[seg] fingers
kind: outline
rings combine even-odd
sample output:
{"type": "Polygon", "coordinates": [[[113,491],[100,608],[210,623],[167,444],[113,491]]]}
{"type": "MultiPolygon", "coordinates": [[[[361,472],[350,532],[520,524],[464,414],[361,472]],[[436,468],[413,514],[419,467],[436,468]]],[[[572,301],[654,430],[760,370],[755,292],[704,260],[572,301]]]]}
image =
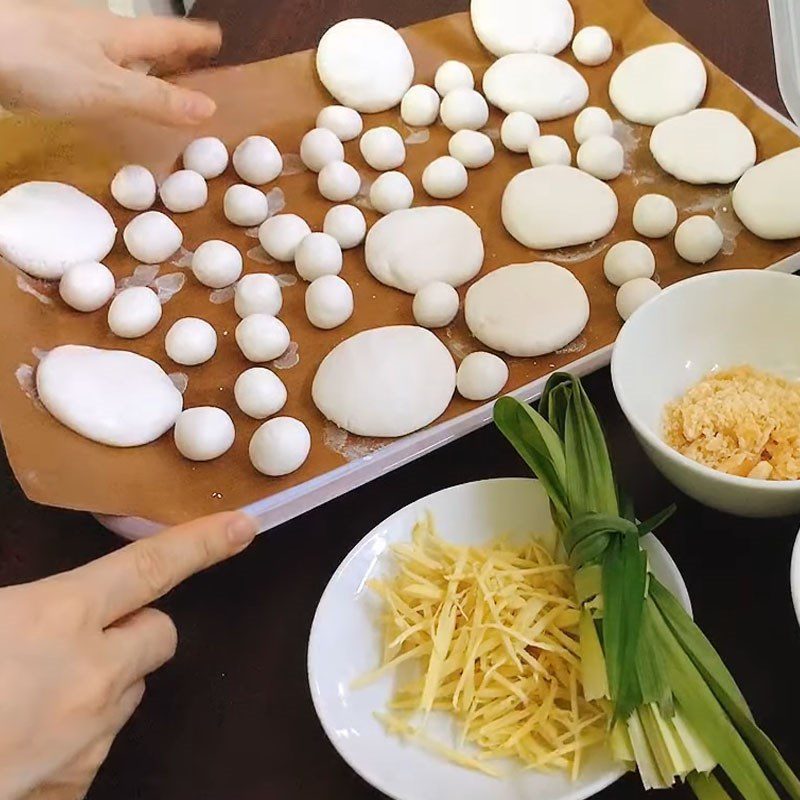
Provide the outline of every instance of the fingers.
{"type": "Polygon", "coordinates": [[[105,638],[113,659],[121,663],[121,680],[124,686],[140,680],[158,669],[174,656],[178,640],[177,632],[174,623],[167,615],[153,608],[144,608],[106,629],[105,638]]]}

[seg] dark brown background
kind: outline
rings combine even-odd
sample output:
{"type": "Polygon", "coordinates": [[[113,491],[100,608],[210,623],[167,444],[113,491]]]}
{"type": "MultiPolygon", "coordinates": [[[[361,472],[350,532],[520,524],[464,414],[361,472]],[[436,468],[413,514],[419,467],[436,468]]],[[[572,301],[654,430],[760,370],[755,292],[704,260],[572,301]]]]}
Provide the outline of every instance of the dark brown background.
{"type": "MultiPolygon", "coordinates": [[[[424,494],[465,480],[526,473],[499,436],[489,427],[262,537],[246,555],[189,582],[162,604],[176,619],[183,640],[175,661],[150,681],[147,699],[117,743],[90,796],[91,800],[363,800],[380,798],[339,759],[318,726],[309,697],[305,669],[305,646],[315,604],[335,566],[366,531],[394,510],[424,494]]],[[[606,424],[622,479],[645,516],[676,500],[681,510],[661,534],[687,580],[699,620],[733,670],[758,717],[795,769],[800,769],[800,740],[795,729],[800,707],[796,679],[800,657],[800,633],[792,611],[788,585],[789,558],[798,520],[759,522],[737,520],[703,509],[680,495],[656,474],[634,441],[614,401],[606,370],[586,382],[606,424]]],[[[398,26],[466,8],[466,2],[421,0],[198,0],[194,15],[220,20],[227,37],[220,63],[252,61],[311,46],[325,27],[347,15],[378,16],[398,26]]],[[[0,585],[29,580],[80,564],[118,545],[88,516],[38,507],[26,502],[4,463],[0,494],[0,585]]],[[[766,0],[653,0],[650,7],[741,83],[782,111],[774,71],[766,0]]],[[[605,793],[609,799],[643,797],[643,790],[631,776],[605,793]]]]}

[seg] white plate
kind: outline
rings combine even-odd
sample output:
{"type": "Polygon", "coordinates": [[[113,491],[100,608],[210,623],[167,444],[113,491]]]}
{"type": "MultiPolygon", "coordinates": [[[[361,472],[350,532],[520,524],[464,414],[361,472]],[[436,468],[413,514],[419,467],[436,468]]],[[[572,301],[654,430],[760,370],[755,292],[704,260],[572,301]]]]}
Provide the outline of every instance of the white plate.
{"type": "Polygon", "coordinates": [[[791,585],[791,591],[795,610],[799,623],[800,621],[800,531],[794,545],[791,567],[791,575],[790,579],[791,585]]]}
{"type": "MultiPolygon", "coordinates": [[[[493,778],[453,764],[419,747],[388,734],[373,713],[384,710],[393,692],[393,675],[361,689],[351,689],[353,681],[380,666],[381,638],[377,620],[380,604],[365,583],[386,573],[386,550],[394,543],[409,540],[414,523],[431,511],[438,534],[457,544],[481,544],[495,536],[528,537],[533,533],[551,541],[555,534],[545,493],[536,481],[529,479],[498,479],[460,485],[436,493],[410,504],[376,527],[350,553],[333,576],[320,601],[311,630],[308,655],[309,680],[314,705],[326,733],[345,761],[370,784],[396,800],[575,800],[585,799],[613,783],[623,774],[604,749],[599,748],[587,759],[578,782],[561,775],[524,771],[502,763],[503,779],[493,778]]],[[[690,611],[687,589],[672,559],[654,536],[643,539],[655,574],[690,611]]],[[[426,731],[440,737],[450,732],[451,724],[433,714],[426,731]]]]}

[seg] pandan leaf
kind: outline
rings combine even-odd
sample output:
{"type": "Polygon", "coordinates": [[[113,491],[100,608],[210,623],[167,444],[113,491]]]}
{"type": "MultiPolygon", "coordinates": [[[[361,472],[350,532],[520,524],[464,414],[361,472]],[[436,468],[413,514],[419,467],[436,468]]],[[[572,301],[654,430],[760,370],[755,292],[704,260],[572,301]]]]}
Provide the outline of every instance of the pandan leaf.
{"type": "Polygon", "coordinates": [[[643,610],[638,650],[636,654],[636,670],[643,703],[657,705],[663,717],[670,720],[674,713],[674,699],[662,664],[658,658],[658,644],[654,637],[652,614],[653,614],[652,601],[646,601],[643,610]]]}
{"type": "Polygon", "coordinates": [[[687,777],[687,782],[698,800],[731,800],[730,796],[717,779],[711,774],[702,774],[695,772],[691,772],[687,777]]]}
{"type": "Polygon", "coordinates": [[[638,524],[639,537],[642,537],[653,532],[671,518],[677,510],[677,506],[674,503],[667,508],[652,517],[644,522],[638,524]]]}

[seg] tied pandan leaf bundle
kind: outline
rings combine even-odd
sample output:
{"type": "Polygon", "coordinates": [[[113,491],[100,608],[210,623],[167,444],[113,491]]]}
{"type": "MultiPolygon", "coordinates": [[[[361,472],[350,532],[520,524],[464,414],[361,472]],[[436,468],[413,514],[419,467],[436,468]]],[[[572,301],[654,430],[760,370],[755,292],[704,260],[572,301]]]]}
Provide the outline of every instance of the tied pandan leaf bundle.
{"type": "Polygon", "coordinates": [[[649,571],[646,553],[639,544],[640,537],[656,529],[675,512],[673,506],[645,523],[638,523],[632,505],[616,486],[607,445],[597,415],[578,378],[558,373],[549,380],[540,403],[540,413],[510,397],[496,401],[494,422],[540,480],[550,499],[553,516],[575,574],[576,589],[581,608],[580,634],[584,694],[589,701],[607,698],[610,703],[610,743],[615,758],[638,770],[646,788],[667,788],[685,779],[700,800],[725,800],[733,788],[745,800],[778,800],[778,784],[792,800],[800,800],[800,782],[765,733],[758,727],[742,695],[717,652],[673,595],[649,571]]]}

